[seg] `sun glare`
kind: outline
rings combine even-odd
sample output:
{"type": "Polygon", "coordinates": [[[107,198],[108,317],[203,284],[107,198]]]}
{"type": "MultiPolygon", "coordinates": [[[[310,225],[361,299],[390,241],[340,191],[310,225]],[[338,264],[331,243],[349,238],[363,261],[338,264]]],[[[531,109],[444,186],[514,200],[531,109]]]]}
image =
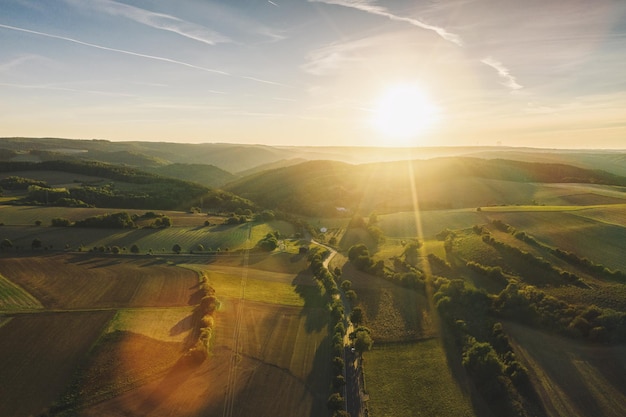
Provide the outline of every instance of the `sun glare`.
{"type": "Polygon", "coordinates": [[[431,128],[440,118],[439,110],[420,87],[414,84],[399,84],[387,89],[379,99],[374,110],[373,124],[384,136],[385,144],[393,146],[408,145],[431,128]]]}

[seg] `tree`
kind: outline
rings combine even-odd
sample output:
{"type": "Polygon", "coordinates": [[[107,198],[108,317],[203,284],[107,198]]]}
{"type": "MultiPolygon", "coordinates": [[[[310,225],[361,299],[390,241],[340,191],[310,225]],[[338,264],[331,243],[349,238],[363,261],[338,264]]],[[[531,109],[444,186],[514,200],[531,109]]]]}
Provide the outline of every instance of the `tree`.
{"type": "Polygon", "coordinates": [[[67,227],[71,226],[71,222],[69,219],[63,218],[54,218],[52,219],[51,220],[51,225],[55,227],[67,227]]]}
{"type": "Polygon", "coordinates": [[[356,350],[360,353],[371,350],[373,344],[373,340],[371,336],[371,330],[365,327],[358,327],[354,333],[355,334],[354,341],[354,346],[356,350]]]}
{"type": "Polygon", "coordinates": [[[37,226],[41,226],[42,222],[41,220],[37,220],[33,223],[37,226]]]}
{"type": "Polygon", "coordinates": [[[354,303],[357,299],[357,295],[355,291],[353,290],[349,290],[347,291],[346,292],[346,298],[352,303],[354,303]]]}
{"type": "Polygon", "coordinates": [[[181,250],[182,252],[182,247],[178,244],[174,244],[172,248],[172,251],[176,253],[176,254],[180,254],[181,250]]]}
{"type": "Polygon", "coordinates": [[[327,406],[329,410],[334,411],[338,410],[342,410],[344,406],[344,398],[338,393],[334,393],[329,396],[327,403],[327,406]]]}
{"type": "Polygon", "coordinates": [[[364,319],[364,315],[363,310],[359,307],[355,307],[350,314],[350,321],[356,326],[357,326],[363,323],[364,319]]]}
{"type": "Polygon", "coordinates": [[[31,245],[31,249],[40,249],[42,246],[42,242],[40,239],[36,238],[32,241],[31,245]]]}
{"type": "Polygon", "coordinates": [[[138,246],[139,245],[133,244],[130,249],[130,252],[134,254],[138,254],[140,251],[140,250],[138,246]]]}
{"type": "Polygon", "coordinates": [[[416,265],[418,261],[419,251],[423,244],[418,240],[413,240],[406,245],[403,254],[405,258],[405,262],[406,262],[412,265],[416,265]]]}
{"type": "Polygon", "coordinates": [[[340,287],[341,285],[342,290],[347,291],[351,289],[351,285],[352,285],[351,281],[347,280],[345,280],[341,283],[340,287]]]}
{"type": "Polygon", "coordinates": [[[114,246],[111,248],[111,252],[114,254],[119,254],[120,252],[120,248],[118,246],[114,246]]]}
{"type": "Polygon", "coordinates": [[[8,239],[5,239],[0,242],[0,250],[4,250],[2,251],[9,249],[13,247],[13,245],[12,241],[8,239]]]}

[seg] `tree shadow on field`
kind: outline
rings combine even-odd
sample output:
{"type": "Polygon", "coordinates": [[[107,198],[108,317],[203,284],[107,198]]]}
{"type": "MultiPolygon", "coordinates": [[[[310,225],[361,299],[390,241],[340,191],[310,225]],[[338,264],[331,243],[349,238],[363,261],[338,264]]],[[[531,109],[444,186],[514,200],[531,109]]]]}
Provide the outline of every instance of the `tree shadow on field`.
{"type": "Polygon", "coordinates": [[[307,271],[302,271],[296,276],[292,282],[295,291],[304,301],[304,305],[300,314],[306,317],[305,324],[305,328],[308,333],[319,331],[323,329],[328,323],[328,313],[326,297],[323,290],[318,282],[313,278],[312,274],[307,271]]]}
{"type": "MultiPolygon", "coordinates": [[[[306,377],[306,384],[314,398],[309,415],[310,417],[323,416],[327,415],[328,411],[326,404],[330,391],[331,369],[330,371],[331,357],[331,338],[328,334],[320,343],[316,350],[310,374],[306,377]]],[[[328,321],[328,313],[327,318],[328,321]]]]}
{"type": "Polygon", "coordinates": [[[423,322],[425,307],[427,303],[424,297],[419,297],[418,291],[401,288],[395,289],[392,291],[394,308],[399,312],[403,319],[405,334],[410,338],[416,338],[424,336],[425,327],[423,322]]]}
{"type": "Polygon", "coordinates": [[[196,368],[187,357],[183,356],[176,362],[147,398],[145,398],[139,407],[138,411],[138,415],[143,415],[148,416],[163,403],[173,394],[177,391],[190,376],[194,372],[196,368]]]}
{"type": "Polygon", "coordinates": [[[189,330],[193,329],[194,320],[194,316],[195,315],[191,314],[182,319],[171,328],[169,332],[170,336],[176,336],[189,330]]]}

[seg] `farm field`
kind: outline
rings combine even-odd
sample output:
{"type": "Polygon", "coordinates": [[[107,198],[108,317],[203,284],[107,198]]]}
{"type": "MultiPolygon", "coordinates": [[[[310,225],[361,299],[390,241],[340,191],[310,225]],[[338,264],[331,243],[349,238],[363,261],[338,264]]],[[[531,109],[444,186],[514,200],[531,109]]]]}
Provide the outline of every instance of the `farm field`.
{"type": "Polygon", "coordinates": [[[329,350],[326,327],[327,317],[325,310],[309,309],[305,311],[299,308],[246,301],[243,316],[237,314],[239,301],[225,298],[218,314],[209,359],[199,367],[190,367],[174,359],[181,353],[182,344],[169,347],[170,362],[163,372],[146,371],[147,362],[144,353],[149,352],[156,354],[164,348],[163,341],[132,334],[120,334],[104,348],[96,351],[86,375],[89,380],[102,382],[87,384],[93,389],[79,400],[86,406],[63,415],[96,416],[100,415],[115,416],[137,415],[168,416],[178,412],[188,416],[222,416],[227,403],[234,404],[233,415],[250,415],[263,416],[290,415],[317,416],[324,412],[327,393],[329,350]],[[116,355],[121,358],[122,365],[114,373],[96,364],[106,362],[116,355]],[[128,384],[129,380],[140,381],[142,375],[148,379],[141,384],[128,384]],[[131,348],[141,342],[145,345],[141,351],[131,348]]]}
{"type": "Polygon", "coordinates": [[[51,254],[33,257],[4,257],[0,265],[0,273],[32,294],[48,309],[83,309],[137,307],[162,307],[188,305],[193,287],[197,285],[198,277],[194,272],[171,266],[161,260],[149,258],[94,257],[86,254],[51,254]]]}
{"type": "Polygon", "coordinates": [[[246,299],[241,301],[241,254],[234,253],[212,259],[189,255],[173,256],[180,264],[158,257],[81,253],[39,252],[34,256],[4,254],[0,266],[3,292],[20,285],[22,298],[2,298],[11,305],[1,311],[7,314],[19,307],[20,315],[2,318],[0,350],[17,355],[15,363],[0,370],[4,382],[7,375],[13,375],[15,389],[31,383],[35,376],[13,368],[33,364],[31,355],[40,356],[42,361],[51,357],[6,341],[32,330],[24,341],[40,349],[69,350],[47,341],[56,326],[43,331],[40,326],[63,319],[82,323],[89,327],[73,334],[82,342],[66,341],[73,344],[73,361],[38,367],[40,381],[46,380],[54,385],[27,406],[22,396],[6,404],[0,414],[23,416],[37,413],[55,403],[55,416],[148,414],[158,416],[181,412],[189,416],[222,416],[226,404],[234,404],[235,415],[319,415],[324,412],[330,377],[330,350],[327,327],[328,313],[318,288],[306,269],[306,260],[296,254],[276,253],[276,258],[254,259],[263,269],[251,267],[246,270],[246,299]],[[206,274],[221,303],[211,343],[209,359],[199,367],[192,367],[180,359],[192,340],[193,312],[200,273],[206,274]],[[26,313],[39,302],[44,307],[41,313],[26,313]],[[97,325],[92,325],[84,318],[89,315],[101,318],[97,325]],[[43,377],[48,371],[59,375],[57,379],[43,377]],[[24,298],[27,291],[32,292],[32,297],[24,298]],[[278,389],[285,395],[274,396],[278,389]]]}
{"type": "Polygon", "coordinates": [[[369,394],[369,408],[371,416],[380,417],[414,416],[467,417],[476,416],[466,387],[462,386],[453,375],[447,362],[445,351],[438,338],[416,342],[378,345],[365,356],[365,375],[366,383],[369,394]]]}
{"type": "Polygon", "coordinates": [[[64,389],[71,381],[75,371],[114,313],[114,311],[95,311],[89,312],[55,313],[39,313],[16,315],[10,321],[0,328],[0,355],[3,359],[0,363],[0,392],[2,396],[0,403],[0,416],[29,416],[40,412],[58,399],[64,389]]]}
{"type": "Polygon", "coordinates": [[[622,346],[611,347],[587,345],[583,343],[551,335],[523,326],[507,322],[506,327],[512,340],[517,355],[522,358],[529,370],[535,386],[544,406],[547,417],[584,417],[594,415],[600,415],[608,417],[618,417],[626,414],[626,347],[622,346]]]}
{"type": "Polygon", "coordinates": [[[27,292],[7,279],[0,275],[0,311],[22,310],[35,309],[39,309],[43,308],[39,301],[27,292]]]}
{"type": "Polygon", "coordinates": [[[499,219],[508,224],[537,238],[545,244],[584,256],[593,261],[611,268],[626,271],[626,257],[622,256],[626,237],[626,227],[613,224],[609,224],[567,212],[534,212],[511,213],[513,212],[490,213],[489,219],[499,219]]]}

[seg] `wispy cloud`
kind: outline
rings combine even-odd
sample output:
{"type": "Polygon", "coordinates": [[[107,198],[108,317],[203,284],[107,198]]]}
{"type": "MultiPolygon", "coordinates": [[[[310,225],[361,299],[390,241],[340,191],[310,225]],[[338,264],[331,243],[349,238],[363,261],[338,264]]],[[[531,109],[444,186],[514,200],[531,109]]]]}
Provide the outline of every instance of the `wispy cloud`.
{"type": "Polygon", "coordinates": [[[8,61],[0,64],[0,73],[17,67],[24,63],[29,61],[38,59],[42,59],[41,57],[33,55],[23,55],[8,61]]]}
{"type": "Polygon", "coordinates": [[[306,57],[306,62],[301,68],[307,73],[320,76],[332,74],[343,67],[348,64],[361,62],[368,54],[366,49],[383,45],[391,39],[387,36],[380,37],[368,37],[356,40],[335,43],[310,51],[306,57]]]}
{"type": "Polygon", "coordinates": [[[12,30],[65,41],[93,48],[143,58],[172,64],[223,76],[230,76],[253,81],[266,84],[285,86],[286,85],[276,82],[262,79],[249,76],[239,75],[211,68],[200,66],[182,61],[160,56],[144,54],[136,52],[115,48],[108,47],[79,40],[72,38],[37,31],[8,25],[0,24],[0,28],[12,30]]]}
{"type": "Polygon", "coordinates": [[[524,88],[519,84],[514,76],[512,76],[508,68],[505,67],[501,62],[497,60],[492,57],[488,57],[481,60],[482,63],[494,69],[502,80],[502,84],[508,88],[514,91],[524,88]]]}
{"type": "Polygon", "coordinates": [[[97,10],[115,16],[120,16],[148,26],[153,28],[172,32],[184,37],[191,39],[210,45],[214,45],[218,43],[231,42],[229,38],[215,31],[205,27],[167,14],[157,13],[144,9],[110,0],[99,0],[86,3],[82,1],[70,0],[65,0],[77,6],[85,7],[92,6],[97,10]]]}
{"type": "Polygon", "coordinates": [[[276,7],[279,7],[279,5],[273,1],[269,0],[268,1],[268,3],[276,7]]]}
{"type": "Polygon", "coordinates": [[[394,21],[402,22],[427,30],[433,31],[445,40],[461,46],[463,42],[460,36],[447,31],[445,28],[433,25],[431,25],[414,18],[404,16],[400,16],[390,12],[387,8],[377,5],[376,1],[368,0],[308,0],[309,2],[322,3],[356,9],[368,13],[384,17],[394,21]]]}
{"type": "Polygon", "coordinates": [[[105,96],[126,97],[136,97],[133,95],[125,93],[121,93],[106,91],[93,90],[79,89],[70,88],[51,85],[32,85],[24,84],[4,83],[0,83],[0,86],[5,87],[24,89],[32,89],[43,90],[60,91],[92,94],[105,96]]]}

